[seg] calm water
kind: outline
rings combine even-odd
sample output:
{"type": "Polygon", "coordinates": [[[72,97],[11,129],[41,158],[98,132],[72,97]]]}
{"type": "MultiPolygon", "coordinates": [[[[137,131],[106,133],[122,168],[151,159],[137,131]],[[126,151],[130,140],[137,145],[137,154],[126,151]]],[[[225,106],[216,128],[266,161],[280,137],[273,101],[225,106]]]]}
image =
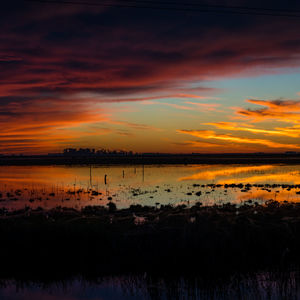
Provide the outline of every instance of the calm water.
{"type": "Polygon", "coordinates": [[[148,278],[146,274],[140,277],[134,276],[124,276],[105,278],[90,282],[80,279],[66,281],[48,284],[18,283],[12,280],[4,282],[0,288],[0,299],[7,300],[86,300],[185,300],[214,299],[218,300],[225,299],[231,300],[232,299],[271,299],[275,300],[283,299],[287,299],[291,300],[300,298],[299,281],[299,274],[295,272],[291,272],[284,274],[280,274],[264,272],[246,276],[242,275],[238,275],[215,282],[209,280],[193,279],[186,279],[182,278],[176,279],[148,278]]]}
{"type": "MultiPolygon", "coordinates": [[[[232,202],[239,204],[250,199],[255,201],[262,202],[270,199],[296,201],[300,199],[300,165],[192,165],[154,166],[96,166],[88,167],[84,166],[68,167],[57,166],[9,167],[0,167],[0,206],[11,209],[22,208],[26,206],[51,208],[59,205],[78,208],[88,205],[105,205],[111,198],[119,208],[128,206],[132,204],[153,205],[157,203],[166,204],[177,204],[182,203],[190,205],[198,201],[208,205],[232,202]],[[231,183],[243,185],[239,187],[228,187],[231,183]],[[104,178],[106,174],[106,185],[104,178]],[[244,187],[249,184],[248,188],[244,187]]],[[[291,272],[283,278],[278,274],[264,272],[248,276],[236,276],[217,283],[198,281],[194,278],[190,280],[184,278],[173,280],[151,278],[146,274],[139,276],[119,276],[104,278],[92,282],[77,278],[67,281],[48,284],[22,283],[10,279],[0,283],[0,299],[11,300],[36,300],[40,299],[53,300],[138,300],[143,299],[152,300],[225,299],[300,299],[299,280],[299,273],[291,272]]]]}
{"type": "Polygon", "coordinates": [[[180,165],[151,165],[149,166],[76,166],[72,167],[66,166],[0,166],[0,207],[5,207],[9,209],[23,208],[27,206],[49,208],[57,206],[66,206],[78,208],[88,205],[105,205],[110,200],[114,201],[119,208],[126,207],[132,204],[153,205],[157,203],[164,204],[182,204],[191,205],[199,200],[205,205],[219,204],[226,202],[231,202],[239,204],[250,199],[261,203],[269,199],[295,201],[300,201],[300,187],[264,186],[276,184],[300,185],[300,165],[180,165]],[[227,187],[223,185],[232,183],[251,184],[247,190],[242,187],[227,187]],[[220,186],[206,186],[209,184],[222,185],[220,186]],[[106,174],[106,185],[104,180],[106,174]],[[264,185],[259,187],[254,185],[264,185]]]}

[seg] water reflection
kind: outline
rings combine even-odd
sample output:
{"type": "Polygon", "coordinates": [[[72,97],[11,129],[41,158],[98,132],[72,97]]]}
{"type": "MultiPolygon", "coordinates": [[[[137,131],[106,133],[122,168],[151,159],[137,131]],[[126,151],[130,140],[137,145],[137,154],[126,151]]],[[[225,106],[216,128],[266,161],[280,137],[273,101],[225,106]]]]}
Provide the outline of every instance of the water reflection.
{"type": "Polygon", "coordinates": [[[78,208],[88,205],[105,205],[110,201],[114,201],[119,208],[127,207],[133,204],[151,205],[164,204],[185,204],[189,206],[199,201],[205,205],[220,204],[226,202],[240,203],[249,199],[260,202],[272,199],[280,201],[300,201],[300,187],[300,165],[272,165],[186,165],[119,166],[32,166],[28,167],[20,166],[0,166],[0,207],[11,209],[23,208],[26,206],[51,208],[57,206],[64,206],[78,208]],[[243,186],[229,186],[233,183],[243,186]],[[251,187],[244,188],[247,183],[251,187]],[[269,185],[268,187],[258,185],[269,185]]]}
{"type": "Polygon", "coordinates": [[[299,272],[291,272],[282,273],[278,272],[262,272],[249,275],[237,274],[228,278],[218,279],[207,279],[182,277],[180,278],[171,278],[151,277],[146,274],[139,276],[121,276],[109,277],[91,281],[80,279],[71,280],[47,284],[45,283],[22,283],[12,280],[3,282],[0,288],[0,298],[6,300],[14,299],[15,300],[78,300],[80,299],[93,300],[99,299],[104,300],[159,300],[214,299],[218,300],[225,299],[299,299],[300,295],[299,284],[299,272]]]}
{"type": "Polygon", "coordinates": [[[222,168],[215,170],[205,170],[187,177],[183,177],[179,178],[179,181],[202,180],[211,180],[213,181],[220,177],[222,178],[225,177],[235,178],[236,177],[230,175],[240,176],[242,174],[253,174],[259,172],[260,174],[264,171],[272,169],[275,166],[269,165],[263,165],[261,166],[253,166],[229,167],[225,166],[222,168]]]}

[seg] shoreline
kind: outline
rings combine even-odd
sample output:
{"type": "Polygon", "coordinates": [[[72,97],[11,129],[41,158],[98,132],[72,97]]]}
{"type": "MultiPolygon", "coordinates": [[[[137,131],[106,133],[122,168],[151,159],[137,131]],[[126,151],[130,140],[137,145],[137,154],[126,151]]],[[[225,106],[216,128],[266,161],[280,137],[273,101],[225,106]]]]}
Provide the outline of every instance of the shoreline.
{"type": "Polygon", "coordinates": [[[277,164],[300,164],[300,154],[290,154],[278,153],[272,154],[260,153],[228,154],[200,154],[186,155],[182,154],[166,155],[146,155],[118,156],[55,156],[46,155],[36,156],[0,156],[0,166],[9,166],[54,165],[89,165],[93,164],[104,165],[131,165],[170,164],[252,164],[268,164],[272,163],[277,164]]]}

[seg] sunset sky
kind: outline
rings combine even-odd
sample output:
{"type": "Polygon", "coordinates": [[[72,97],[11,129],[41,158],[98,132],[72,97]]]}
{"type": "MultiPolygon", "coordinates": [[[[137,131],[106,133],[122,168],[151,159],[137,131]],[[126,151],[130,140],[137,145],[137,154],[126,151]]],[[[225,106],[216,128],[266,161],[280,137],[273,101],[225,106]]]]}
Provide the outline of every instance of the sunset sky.
{"type": "MultiPolygon", "coordinates": [[[[299,1],[201,1],[201,3],[221,5],[241,5],[249,7],[282,8],[298,12],[299,17],[291,17],[258,15],[142,9],[32,2],[10,0],[1,5],[0,18],[0,127],[0,153],[44,154],[50,152],[58,152],[67,147],[80,147],[121,149],[139,152],[167,152],[171,153],[210,152],[267,152],[300,151],[300,6],[299,1]]],[[[117,5],[121,1],[98,1],[117,5]]]]}

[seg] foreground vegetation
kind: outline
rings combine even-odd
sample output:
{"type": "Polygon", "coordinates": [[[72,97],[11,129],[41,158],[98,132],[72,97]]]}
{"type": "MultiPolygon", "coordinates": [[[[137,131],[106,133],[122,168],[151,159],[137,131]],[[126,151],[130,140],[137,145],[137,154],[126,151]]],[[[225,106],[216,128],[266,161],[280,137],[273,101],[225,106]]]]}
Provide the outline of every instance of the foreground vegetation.
{"type": "Polygon", "coordinates": [[[0,229],[1,243],[0,252],[1,262],[0,277],[5,278],[39,278],[43,277],[60,278],[81,275],[91,277],[103,274],[117,274],[123,272],[148,272],[164,274],[172,274],[185,271],[198,273],[213,274],[245,270],[249,271],[265,268],[287,268],[292,265],[297,266],[300,262],[299,258],[300,242],[300,203],[294,203],[270,201],[263,206],[250,201],[239,207],[232,204],[226,204],[219,206],[204,207],[199,203],[192,207],[163,205],[159,208],[136,205],[127,209],[117,210],[115,204],[110,202],[107,207],[100,206],[86,207],[80,211],[74,209],[59,207],[49,210],[40,209],[33,210],[28,207],[24,210],[9,212],[3,208],[0,212],[0,229]]]}

